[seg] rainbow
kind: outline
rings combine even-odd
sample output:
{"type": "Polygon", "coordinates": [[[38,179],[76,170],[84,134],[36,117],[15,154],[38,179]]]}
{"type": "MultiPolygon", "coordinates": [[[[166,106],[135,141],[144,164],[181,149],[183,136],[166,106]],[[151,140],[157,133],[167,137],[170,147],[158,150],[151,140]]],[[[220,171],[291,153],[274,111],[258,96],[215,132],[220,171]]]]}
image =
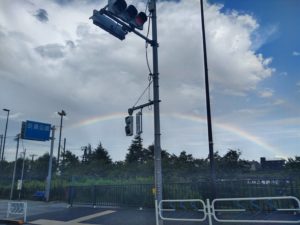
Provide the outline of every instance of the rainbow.
{"type": "MultiPolygon", "coordinates": [[[[226,131],[228,131],[239,136],[240,137],[249,141],[269,151],[276,157],[285,158],[286,160],[287,156],[284,153],[275,147],[268,143],[264,141],[260,138],[252,134],[241,129],[230,124],[223,123],[217,122],[213,122],[213,125],[226,131]]],[[[207,123],[206,118],[204,117],[192,115],[174,113],[170,115],[172,115],[177,118],[183,119],[186,120],[196,121],[202,123],[207,123]]]]}
{"type": "Polygon", "coordinates": [[[122,118],[126,118],[124,117],[128,115],[129,114],[123,113],[111,113],[113,114],[101,115],[97,116],[82,120],[68,127],[69,128],[77,128],[90,125],[97,123],[106,121],[111,120],[122,118]]]}
{"type": "MultiPolygon", "coordinates": [[[[233,125],[224,123],[216,122],[214,120],[213,124],[214,126],[226,131],[230,132],[257,145],[270,152],[276,157],[287,158],[285,154],[275,147],[268,143],[264,141],[260,138],[233,125]]],[[[123,113],[114,113],[105,115],[101,115],[82,120],[70,126],[69,128],[77,128],[94,124],[110,120],[113,120],[123,118],[129,114],[123,113]]],[[[187,120],[202,123],[207,123],[206,118],[207,117],[203,117],[196,115],[185,114],[175,113],[162,113],[161,116],[164,117],[172,117],[183,120],[187,120]]],[[[150,115],[151,114],[146,113],[146,115],[150,115]]]]}

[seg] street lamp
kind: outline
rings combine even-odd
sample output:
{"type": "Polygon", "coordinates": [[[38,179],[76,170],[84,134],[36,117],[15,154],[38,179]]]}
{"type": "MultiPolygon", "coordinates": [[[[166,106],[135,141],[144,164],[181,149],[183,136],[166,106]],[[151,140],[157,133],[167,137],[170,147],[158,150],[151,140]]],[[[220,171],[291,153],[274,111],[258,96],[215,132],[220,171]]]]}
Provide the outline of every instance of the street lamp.
{"type": "Polygon", "coordinates": [[[60,151],[61,137],[62,130],[63,116],[66,116],[66,113],[63,109],[61,112],[57,112],[60,117],[61,117],[60,124],[60,131],[59,136],[58,149],[57,162],[57,166],[59,166],[60,155],[60,151]]]}
{"type": "Polygon", "coordinates": [[[10,110],[5,108],[2,110],[7,112],[7,115],[6,124],[4,136],[3,147],[1,155],[1,161],[3,161],[5,148],[6,136],[7,132],[8,122],[10,110]]]}

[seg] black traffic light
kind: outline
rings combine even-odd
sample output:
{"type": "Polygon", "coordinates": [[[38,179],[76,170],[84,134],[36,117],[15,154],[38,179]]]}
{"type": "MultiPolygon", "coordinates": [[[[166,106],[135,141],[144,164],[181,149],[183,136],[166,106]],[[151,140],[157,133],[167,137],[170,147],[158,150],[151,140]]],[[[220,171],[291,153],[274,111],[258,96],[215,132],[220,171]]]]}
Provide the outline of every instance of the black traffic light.
{"type": "Polygon", "coordinates": [[[134,119],[133,121],[133,116],[127,116],[126,118],[125,116],[125,121],[126,125],[125,126],[125,130],[126,136],[132,136],[133,134],[133,123],[134,119]]]}
{"type": "Polygon", "coordinates": [[[124,40],[126,35],[128,32],[125,30],[124,30],[122,26],[111,19],[100,13],[100,11],[94,10],[93,12],[93,16],[90,17],[90,19],[92,19],[94,24],[98,26],[121,40],[124,40]]]}
{"type": "Polygon", "coordinates": [[[136,28],[142,30],[144,24],[147,20],[147,15],[143,12],[138,12],[135,6],[131,5],[130,4],[127,8],[127,4],[125,0],[109,0],[108,3],[108,11],[109,11],[116,16],[122,20],[130,25],[131,27],[136,28]]]}

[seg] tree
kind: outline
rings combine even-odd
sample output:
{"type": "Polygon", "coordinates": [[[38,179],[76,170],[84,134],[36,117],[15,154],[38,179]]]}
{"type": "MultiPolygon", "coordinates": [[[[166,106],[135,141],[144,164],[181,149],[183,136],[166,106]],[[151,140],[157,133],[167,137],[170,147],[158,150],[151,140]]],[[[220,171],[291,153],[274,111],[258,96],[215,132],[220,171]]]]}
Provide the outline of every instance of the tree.
{"type": "Polygon", "coordinates": [[[295,159],[291,158],[288,158],[288,162],[287,160],[285,167],[286,166],[287,169],[295,169],[299,170],[300,168],[300,157],[297,157],[296,155],[295,159]]]}
{"type": "MultiPolygon", "coordinates": [[[[49,153],[45,153],[45,154],[41,156],[35,160],[32,166],[32,172],[29,173],[32,175],[32,176],[44,179],[46,176],[47,178],[48,172],[49,160],[50,156],[49,153]]],[[[52,159],[52,173],[54,173],[56,169],[57,163],[56,164],[56,159],[54,156],[52,159]]]]}
{"type": "Polygon", "coordinates": [[[78,156],[77,156],[70,151],[68,149],[66,152],[62,154],[63,161],[62,159],[62,161],[63,171],[67,172],[70,171],[70,172],[76,168],[80,165],[80,162],[78,156]]]}
{"type": "Polygon", "coordinates": [[[112,164],[112,160],[107,150],[103,148],[102,143],[100,142],[96,149],[91,153],[90,158],[93,161],[100,161],[104,163],[105,164],[112,164]]]}
{"type": "Polygon", "coordinates": [[[142,142],[143,141],[141,137],[138,135],[136,135],[132,141],[132,142],[129,148],[128,147],[128,152],[126,155],[125,163],[137,163],[141,164],[145,162],[145,153],[142,142]]]}

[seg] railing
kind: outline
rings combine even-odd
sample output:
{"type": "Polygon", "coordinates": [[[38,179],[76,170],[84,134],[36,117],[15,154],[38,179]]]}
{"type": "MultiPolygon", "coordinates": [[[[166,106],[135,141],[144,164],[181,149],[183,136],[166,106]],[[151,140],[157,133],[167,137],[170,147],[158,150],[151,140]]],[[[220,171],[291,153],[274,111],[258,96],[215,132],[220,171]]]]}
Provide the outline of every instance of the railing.
{"type": "Polygon", "coordinates": [[[257,223],[296,224],[300,224],[300,216],[298,212],[300,212],[300,202],[298,198],[291,196],[284,196],[280,197],[261,197],[239,198],[223,198],[215,199],[211,202],[207,198],[206,203],[200,199],[169,200],[163,200],[159,202],[157,210],[159,215],[162,220],[181,221],[197,221],[199,222],[208,220],[209,225],[213,225],[213,221],[225,223],[257,223]]]}

